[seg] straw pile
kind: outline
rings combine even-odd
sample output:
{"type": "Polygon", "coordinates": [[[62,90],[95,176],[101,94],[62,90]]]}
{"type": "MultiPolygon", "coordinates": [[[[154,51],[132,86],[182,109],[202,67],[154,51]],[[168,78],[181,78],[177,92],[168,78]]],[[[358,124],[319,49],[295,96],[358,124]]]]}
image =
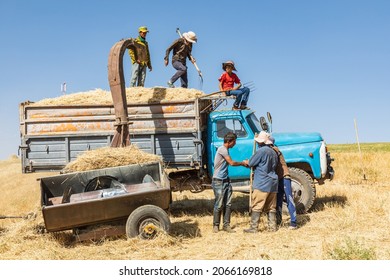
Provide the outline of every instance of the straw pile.
{"type": "MultiPolygon", "coordinates": [[[[157,87],[153,88],[135,87],[125,89],[126,91],[127,103],[159,103],[162,101],[189,100],[205,95],[203,92],[195,89],[177,88],[169,88],[157,87]]],[[[96,89],[85,92],[81,92],[63,95],[55,98],[46,98],[31,104],[31,105],[40,106],[75,105],[108,105],[113,104],[111,92],[101,89],[96,89]]]]}
{"type": "Polygon", "coordinates": [[[160,157],[156,155],[144,152],[134,145],[129,145],[131,146],[114,148],[112,147],[105,147],[94,150],[87,151],[77,157],[77,159],[69,163],[65,166],[63,171],[67,173],[68,172],[84,171],[125,165],[134,164],[138,164],[156,161],[162,161],[160,157]]]}

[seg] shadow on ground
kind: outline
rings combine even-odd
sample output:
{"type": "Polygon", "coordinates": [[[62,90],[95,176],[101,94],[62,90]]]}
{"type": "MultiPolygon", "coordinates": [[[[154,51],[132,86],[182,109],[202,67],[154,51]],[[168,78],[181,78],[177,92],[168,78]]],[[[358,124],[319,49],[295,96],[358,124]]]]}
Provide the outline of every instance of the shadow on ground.
{"type": "MultiPolygon", "coordinates": [[[[210,216],[210,224],[212,219],[214,199],[195,199],[194,198],[178,200],[173,202],[169,211],[169,215],[174,218],[186,217],[185,220],[174,222],[171,225],[170,235],[174,237],[189,238],[197,238],[202,236],[196,216],[210,216]]],[[[337,206],[344,207],[347,201],[346,196],[326,196],[324,197],[317,197],[313,206],[310,212],[314,212],[323,211],[327,208],[337,206]]],[[[250,217],[249,210],[249,196],[239,196],[232,199],[232,212],[238,214],[250,217]]],[[[51,235],[58,243],[67,248],[72,248],[78,243],[71,231],[64,232],[51,233],[51,235]]],[[[310,222],[310,213],[298,214],[298,226],[303,227],[310,222]]],[[[288,214],[284,214],[282,227],[289,227],[289,221],[288,214]]],[[[249,223],[246,221],[233,225],[235,227],[244,227],[249,223]]],[[[264,228],[266,226],[267,220],[266,216],[262,216],[262,222],[264,228]]],[[[93,244],[98,245],[108,238],[102,238],[104,239],[92,242],[93,244]]],[[[41,227],[34,228],[35,233],[42,233],[41,227]]],[[[0,236],[6,229],[0,229],[0,236]]],[[[121,238],[126,238],[123,236],[121,237],[112,237],[112,239],[121,238]]],[[[85,244],[90,244],[90,242],[82,242],[85,244]]]]}
{"type": "MultiPolygon", "coordinates": [[[[186,215],[192,216],[196,216],[200,215],[201,216],[208,215],[212,216],[213,212],[214,199],[183,199],[185,200],[174,201],[170,208],[170,215],[174,217],[180,217],[186,215]]],[[[234,197],[232,200],[232,211],[237,213],[244,214],[249,211],[249,202],[248,197],[234,197]]]]}
{"type": "Polygon", "coordinates": [[[335,195],[337,196],[331,196],[317,197],[314,203],[312,208],[311,208],[310,212],[316,212],[323,211],[328,207],[333,207],[338,206],[344,208],[347,201],[347,197],[345,196],[339,196],[335,195]]]}
{"type": "Polygon", "coordinates": [[[186,238],[202,237],[201,231],[200,231],[198,222],[192,219],[188,219],[183,221],[172,223],[171,228],[170,235],[175,236],[180,236],[186,238]]]}

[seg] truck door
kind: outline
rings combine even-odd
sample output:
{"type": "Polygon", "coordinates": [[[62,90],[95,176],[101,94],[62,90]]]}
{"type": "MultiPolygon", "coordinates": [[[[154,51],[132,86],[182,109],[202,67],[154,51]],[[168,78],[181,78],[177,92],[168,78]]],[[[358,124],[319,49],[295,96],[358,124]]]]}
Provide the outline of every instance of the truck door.
{"type": "MultiPolygon", "coordinates": [[[[234,132],[237,136],[237,142],[235,146],[229,150],[229,154],[234,161],[241,161],[245,159],[249,159],[252,155],[253,147],[253,133],[245,126],[248,124],[243,124],[240,119],[230,118],[231,119],[224,118],[222,119],[218,119],[213,122],[213,133],[211,149],[211,174],[213,174],[214,168],[213,163],[215,155],[217,150],[223,143],[224,136],[229,132],[234,132]]],[[[248,178],[250,173],[250,169],[245,167],[235,167],[229,166],[229,175],[232,180],[239,179],[243,179],[248,178]]]]}

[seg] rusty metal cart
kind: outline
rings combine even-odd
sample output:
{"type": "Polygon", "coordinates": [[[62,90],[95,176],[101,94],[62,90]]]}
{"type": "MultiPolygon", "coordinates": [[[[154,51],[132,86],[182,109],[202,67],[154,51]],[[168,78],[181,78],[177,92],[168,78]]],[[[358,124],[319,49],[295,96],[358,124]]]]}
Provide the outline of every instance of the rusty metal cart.
{"type": "Polygon", "coordinates": [[[169,183],[159,162],[130,165],[72,173],[40,178],[41,198],[42,211],[46,230],[52,232],[67,230],[72,230],[78,240],[97,239],[107,236],[125,234],[130,238],[138,236],[145,239],[154,238],[159,231],[169,232],[170,226],[170,220],[167,211],[171,202],[171,192],[169,183]]]}

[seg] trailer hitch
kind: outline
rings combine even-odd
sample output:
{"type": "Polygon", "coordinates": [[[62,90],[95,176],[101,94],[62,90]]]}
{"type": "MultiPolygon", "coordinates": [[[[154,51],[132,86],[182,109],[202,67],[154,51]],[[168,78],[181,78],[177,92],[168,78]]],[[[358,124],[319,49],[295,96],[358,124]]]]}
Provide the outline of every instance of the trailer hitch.
{"type": "Polygon", "coordinates": [[[31,212],[26,215],[20,216],[12,216],[0,215],[0,219],[6,219],[10,218],[14,219],[15,218],[30,219],[35,219],[37,215],[36,213],[32,212],[31,212]]]}

